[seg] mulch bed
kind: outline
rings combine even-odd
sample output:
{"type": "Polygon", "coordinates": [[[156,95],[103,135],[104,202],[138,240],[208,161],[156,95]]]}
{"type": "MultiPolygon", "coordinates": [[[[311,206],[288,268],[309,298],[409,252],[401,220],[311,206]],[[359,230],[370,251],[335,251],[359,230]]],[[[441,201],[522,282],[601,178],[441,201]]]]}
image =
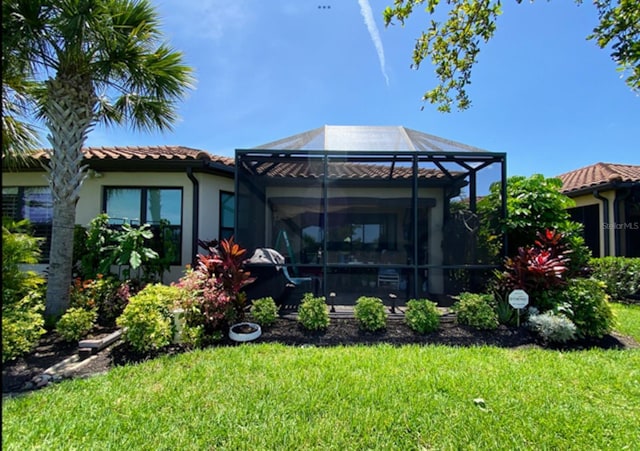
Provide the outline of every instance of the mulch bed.
{"type": "MultiPolygon", "coordinates": [[[[247,344],[239,344],[225,338],[216,346],[237,346],[276,342],[292,346],[330,346],[373,345],[383,343],[397,346],[410,344],[425,345],[470,346],[488,345],[506,348],[546,347],[526,327],[508,328],[503,326],[493,331],[481,331],[451,323],[444,323],[437,332],[425,335],[416,334],[400,319],[389,319],[385,330],[374,332],[361,331],[354,318],[333,318],[327,330],[319,332],[305,331],[294,318],[284,317],[276,320],[274,325],[264,328],[261,338],[247,344]]],[[[23,391],[25,384],[52,366],[78,353],[78,344],[65,342],[56,332],[48,332],[41,339],[37,347],[30,354],[3,365],[2,378],[3,393],[13,393],[23,391]]],[[[89,358],[87,362],[72,372],[65,374],[65,378],[87,377],[105,372],[116,366],[141,362],[161,355],[185,352],[186,348],[179,345],[172,345],[155,352],[143,354],[134,351],[125,343],[119,341],[89,358]]],[[[613,333],[600,339],[579,340],[566,345],[553,347],[559,350],[568,351],[592,348],[613,349],[627,349],[640,347],[632,338],[613,333]]],[[[92,333],[92,338],[110,333],[113,329],[96,328],[92,333]]]]}

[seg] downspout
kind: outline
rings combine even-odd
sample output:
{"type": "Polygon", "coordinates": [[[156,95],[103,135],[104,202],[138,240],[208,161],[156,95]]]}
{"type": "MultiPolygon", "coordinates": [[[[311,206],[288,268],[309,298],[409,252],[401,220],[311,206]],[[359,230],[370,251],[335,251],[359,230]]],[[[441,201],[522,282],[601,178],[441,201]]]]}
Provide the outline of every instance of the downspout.
{"type": "MultiPolygon", "coordinates": [[[[622,228],[617,225],[620,224],[620,202],[625,200],[630,195],[631,191],[628,189],[626,189],[625,193],[619,196],[617,190],[615,195],[614,204],[614,223],[615,231],[614,229],[615,239],[615,256],[622,256],[621,248],[622,228]]],[[[624,206],[624,203],[621,204],[624,206]]]]}
{"type": "Polygon", "coordinates": [[[193,185],[192,217],[192,240],[191,259],[192,263],[195,263],[198,252],[199,219],[199,183],[197,179],[193,174],[193,168],[188,166],[187,171],[187,176],[191,181],[193,185]]]}
{"type": "Polygon", "coordinates": [[[609,219],[609,200],[605,197],[601,196],[598,190],[593,190],[593,196],[598,200],[602,201],[603,215],[603,222],[604,244],[604,256],[609,256],[610,252],[609,219]],[[604,224],[608,225],[605,229],[604,224]]]}

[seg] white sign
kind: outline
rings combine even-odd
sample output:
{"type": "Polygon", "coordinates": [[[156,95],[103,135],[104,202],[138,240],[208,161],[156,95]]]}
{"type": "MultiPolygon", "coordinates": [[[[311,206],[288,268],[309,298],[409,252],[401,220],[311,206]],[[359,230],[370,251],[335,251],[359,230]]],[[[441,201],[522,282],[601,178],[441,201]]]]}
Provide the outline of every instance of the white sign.
{"type": "Polygon", "coordinates": [[[517,289],[512,291],[509,295],[508,300],[510,305],[514,308],[519,309],[523,308],[527,306],[529,302],[529,295],[525,291],[520,289],[517,289]]]}

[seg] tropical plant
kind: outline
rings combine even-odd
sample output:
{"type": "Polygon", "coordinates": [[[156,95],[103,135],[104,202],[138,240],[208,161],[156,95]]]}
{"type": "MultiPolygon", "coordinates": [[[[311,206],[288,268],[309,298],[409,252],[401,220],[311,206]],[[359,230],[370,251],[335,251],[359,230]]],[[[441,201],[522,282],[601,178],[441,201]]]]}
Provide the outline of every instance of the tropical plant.
{"type": "Polygon", "coordinates": [[[438,329],[440,322],[440,315],[436,303],[425,299],[415,300],[417,299],[411,299],[406,303],[405,320],[406,322],[411,329],[421,334],[424,334],[432,332],[438,329]]]}
{"type": "Polygon", "coordinates": [[[21,79],[34,83],[34,89],[24,92],[37,102],[35,114],[45,122],[52,148],[46,151],[49,158],[47,173],[53,195],[53,210],[54,226],[52,232],[46,310],[49,315],[59,315],[67,309],[73,261],[73,232],[75,221],[75,210],[80,188],[86,176],[82,148],[90,131],[99,122],[114,124],[129,122],[133,127],[143,129],[169,129],[175,120],[176,103],[191,85],[191,70],[182,63],[182,55],[160,42],[159,20],[150,0],[106,0],[53,2],[49,0],[5,0],[3,4],[3,75],[10,73],[21,79]]]}
{"type": "Polygon", "coordinates": [[[386,327],[386,319],[387,317],[382,300],[379,298],[374,297],[361,296],[356,301],[354,309],[354,314],[357,321],[361,328],[368,331],[375,331],[383,329],[386,327]]]}
{"type": "Polygon", "coordinates": [[[231,301],[234,309],[235,316],[234,320],[239,321],[243,319],[245,314],[246,294],[242,290],[245,286],[256,281],[249,272],[244,269],[244,258],[246,250],[234,242],[233,237],[221,240],[217,245],[212,245],[208,246],[208,255],[198,254],[198,270],[206,274],[210,277],[215,277],[217,281],[221,284],[224,291],[231,301]]]}
{"type": "Polygon", "coordinates": [[[298,321],[305,329],[315,331],[326,329],[329,325],[330,321],[328,308],[324,297],[316,297],[311,293],[305,293],[298,309],[298,321]]]}
{"type": "Polygon", "coordinates": [[[229,326],[236,318],[235,310],[232,298],[224,289],[223,285],[215,275],[211,275],[202,268],[194,269],[187,267],[183,276],[176,285],[183,290],[184,294],[180,302],[180,306],[184,311],[186,326],[190,328],[198,328],[202,330],[203,338],[211,337],[229,326]]]}
{"type": "Polygon", "coordinates": [[[173,318],[173,307],[178,304],[183,294],[181,289],[175,286],[170,286],[159,284],[149,284],[137,294],[131,297],[121,316],[116,319],[117,326],[124,328],[123,339],[136,350],[142,352],[160,348],[171,343],[174,331],[173,318]]]}
{"type": "Polygon", "coordinates": [[[29,220],[24,220],[17,222],[3,218],[2,233],[2,305],[14,304],[44,283],[44,278],[33,271],[23,270],[22,265],[37,264],[41,253],[40,244],[42,239],[31,236],[31,226],[29,220]]]}
{"type": "Polygon", "coordinates": [[[41,335],[45,333],[43,315],[44,305],[41,289],[44,279],[33,271],[24,271],[20,265],[37,263],[41,252],[39,247],[40,239],[31,236],[29,222],[25,220],[17,222],[3,219],[2,250],[2,354],[3,362],[17,357],[31,350],[38,342],[41,335]]]}
{"type": "Polygon", "coordinates": [[[252,303],[250,311],[254,320],[258,322],[262,326],[268,326],[273,324],[277,318],[278,314],[278,309],[274,300],[272,297],[264,297],[253,301],[252,303]]]}
{"type": "MultiPolygon", "coordinates": [[[[424,94],[423,100],[438,105],[438,110],[449,113],[454,100],[450,93],[454,92],[457,109],[463,110],[469,107],[471,103],[466,92],[467,85],[471,83],[471,73],[479,55],[481,41],[487,42],[494,36],[498,16],[503,12],[501,2],[496,0],[448,0],[445,5],[438,1],[430,0],[424,10],[430,17],[428,30],[424,31],[417,40],[413,52],[413,67],[417,69],[425,58],[429,57],[437,75],[438,82],[436,86],[424,94]]],[[[629,72],[626,78],[627,85],[634,91],[640,90],[640,61],[638,23],[640,23],[640,10],[634,0],[598,0],[594,2],[597,9],[600,23],[587,38],[595,41],[601,49],[611,49],[611,56],[620,71],[629,72]]],[[[413,14],[413,8],[425,2],[425,0],[395,0],[393,7],[387,7],[384,11],[384,22],[388,27],[395,18],[402,24],[413,14]]]]}
{"type": "Polygon", "coordinates": [[[129,224],[123,224],[120,229],[113,234],[113,238],[114,244],[107,245],[105,250],[110,253],[112,263],[118,265],[122,268],[122,275],[127,279],[131,277],[131,270],[138,270],[144,265],[159,258],[159,254],[152,249],[146,246],[148,240],[153,239],[153,233],[150,229],[150,225],[146,224],[136,227],[129,224]]]}
{"type": "Polygon", "coordinates": [[[96,311],[77,307],[71,307],[65,312],[56,324],[56,330],[65,341],[78,341],[87,335],[94,326],[98,315],[96,311]]]}
{"type": "Polygon", "coordinates": [[[505,291],[493,291],[495,310],[497,318],[499,324],[510,326],[517,324],[519,312],[514,308],[510,305],[508,295],[505,291]]]}
{"type": "MultiPolygon", "coordinates": [[[[565,276],[569,259],[568,254],[562,242],[563,235],[555,231],[547,230],[543,233],[538,232],[534,245],[519,248],[516,256],[512,258],[507,258],[505,262],[505,270],[500,280],[503,291],[509,292],[515,289],[523,289],[533,296],[535,302],[538,294],[548,292],[566,284],[565,276]]],[[[545,310],[548,306],[532,303],[545,310]]]]}
{"type": "Polygon", "coordinates": [[[150,224],[144,224],[138,227],[126,224],[116,228],[109,225],[109,216],[104,213],[95,217],[89,224],[87,228],[77,227],[74,233],[74,266],[80,278],[87,279],[94,279],[100,274],[105,275],[112,272],[112,266],[118,266],[119,276],[127,279],[131,279],[132,270],[136,270],[136,276],[133,280],[144,283],[161,281],[164,272],[168,270],[176,250],[162,239],[169,230],[166,225],[166,221],[162,221],[159,230],[160,238],[154,236],[150,224]],[[169,248],[170,254],[165,253],[162,257],[150,246],[153,239],[157,239],[169,248]]]}
{"type": "Polygon", "coordinates": [[[502,188],[500,183],[493,183],[490,187],[490,193],[479,201],[477,206],[479,215],[483,218],[480,232],[484,239],[498,241],[497,237],[506,234],[508,245],[505,255],[515,255],[519,248],[531,245],[535,240],[538,232],[548,229],[563,233],[569,229],[574,233],[579,233],[572,228],[569,214],[567,209],[575,205],[573,200],[561,193],[562,181],[557,178],[546,178],[538,173],[529,177],[519,176],[509,177],[506,182],[506,201],[507,213],[506,217],[502,217],[502,188]]]}
{"type": "Polygon", "coordinates": [[[44,307],[44,299],[43,294],[38,289],[25,296],[13,304],[5,304],[3,301],[2,310],[2,362],[11,360],[32,350],[38,343],[40,338],[46,331],[44,328],[45,322],[43,317],[44,307]]]}
{"type": "Polygon", "coordinates": [[[113,235],[116,230],[109,228],[109,217],[105,212],[98,215],[90,221],[86,229],[80,226],[76,227],[74,243],[74,260],[78,276],[82,279],[95,279],[98,274],[107,274],[111,272],[111,266],[113,262],[108,247],[113,244],[113,235]]]}
{"type": "Polygon", "coordinates": [[[452,311],[456,313],[456,319],[459,324],[466,325],[479,329],[495,329],[498,325],[498,318],[493,306],[493,295],[464,292],[456,296],[457,300],[452,307],[452,311]]]}

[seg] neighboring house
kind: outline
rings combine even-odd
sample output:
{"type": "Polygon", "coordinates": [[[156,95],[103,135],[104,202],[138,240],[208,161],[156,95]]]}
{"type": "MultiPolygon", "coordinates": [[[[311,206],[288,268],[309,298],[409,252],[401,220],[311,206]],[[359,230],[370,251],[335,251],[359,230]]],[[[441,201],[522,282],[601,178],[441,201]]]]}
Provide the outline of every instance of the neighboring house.
{"type": "Polygon", "coordinates": [[[562,192],[574,200],[577,205],[569,210],[573,219],[583,224],[585,241],[595,257],[610,256],[640,257],[640,165],[632,165],[605,163],[601,162],[562,174],[558,176],[563,182],[562,192]]]}
{"type": "MultiPolygon", "coordinates": [[[[126,222],[136,225],[148,222],[155,229],[161,220],[168,221],[174,247],[179,250],[169,272],[164,279],[165,282],[175,281],[182,275],[185,265],[192,263],[198,251],[197,240],[232,236],[234,224],[234,162],[232,158],[211,155],[203,151],[179,146],[156,146],[152,147],[119,147],[85,148],[83,164],[89,165],[88,176],[81,188],[79,201],[76,210],[76,223],[85,226],[100,213],[107,213],[113,225],[126,222]]],[[[27,218],[34,224],[36,235],[51,239],[52,199],[42,164],[47,164],[48,157],[42,150],[30,157],[28,164],[17,172],[9,172],[3,167],[2,193],[3,215],[16,219],[27,218]]],[[[45,242],[41,269],[47,266],[49,245],[45,242]]]]}
{"type": "Polygon", "coordinates": [[[329,300],[333,292],[339,304],[353,303],[361,294],[385,298],[392,293],[401,303],[411,298],[429,297],[443,302],[446,295],[479,288],[486,280],[487,273],[494,267],[478,239],[478,219],[475,214],[477,198],[488,193],[489,185],[494,182],[502,183],[504,190],[505,154],[490,152],[402,127],[388,126],[325,126],[254,148],[236,150],[237,241],[250,248],[274,248],[285,256],[289,272],[310,282],[309,287],[329,300]]]}

